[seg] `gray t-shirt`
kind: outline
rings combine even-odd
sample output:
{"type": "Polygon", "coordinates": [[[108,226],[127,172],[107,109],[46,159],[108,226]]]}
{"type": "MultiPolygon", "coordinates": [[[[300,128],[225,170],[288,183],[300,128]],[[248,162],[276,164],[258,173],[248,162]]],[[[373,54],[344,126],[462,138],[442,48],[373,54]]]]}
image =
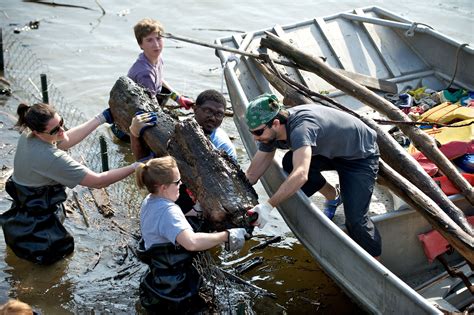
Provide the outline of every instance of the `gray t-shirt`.
{"type": "Polygon", "coordinates": [[[375,131],[370,128],[357,118],[345,112],[317,104],[310,104],[308,105],[302,105],[287,109],[290,114],[286,123],[287,141],[276,141],[270,144],[259,143],[258,147],[260,151],[271,152],[277,148],[284,149],[289,149],[294,151],[304,146],[312,146],[312,155],[320,155],[329,158],[341,158],[351,160],[365,158],[374,154],[379,155],[376,140],[377,135],[375,131]]]}
{"type": "Polygon", "coordinates": [[[73,159],[64,151],[57,148],[55,144],[45,142],[29,133],[24,132],[20,137],[14,159],[14,163],[13,180],[18,184],[30,187],[37,187],[61,184],[70,188],[77,186],[85,176],[87,168],[73,159]]]}
{"type": "Polygon", "coordinates": [[[170,200],[165,198],[157,197],[150,194],[142,202],[140,214],[140,224],[142,237],[145,243],[145,249],[149,249],[154,244],[158,244],[169,243],[176,244],[176,238],[182,231],[187,229],[192,230],[192,227],[186,219],[180,207],[170,200]]]}

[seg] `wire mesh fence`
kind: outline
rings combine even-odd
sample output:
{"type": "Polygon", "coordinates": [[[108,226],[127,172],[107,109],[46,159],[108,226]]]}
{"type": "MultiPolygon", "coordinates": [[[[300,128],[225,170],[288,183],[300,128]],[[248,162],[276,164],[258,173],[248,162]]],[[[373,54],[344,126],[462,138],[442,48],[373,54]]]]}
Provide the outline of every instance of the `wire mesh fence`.
{"type": "MultiPolygon", "coordinates": [[[[72,127],[84,123],[87,119],[83,113],[66,99],[52,81],[42,85],[41,76],[49,73],[48,68],[36,54],[16,37],[12,29],[3,29],[3,45],[4,71],[5,77],[12,85],[25,102],[32,104],[45,101],[45,96],[64,119],[66,127],[72,127]]],[[[216,307],[216,311],[220,313],[240,313],[243,309],[246,314],[252,314],[252,300],[260,293],[254,287],[232,281],[216,264],[215,260],[209,252],[203,252],[195,257],[195,266],[203,277],[206,285],[206,292],[212,296],[216,307]]],[[[100,149],[99,137],[103,136],[108,148],[106,153],[108,165],[111,170],[131,163],[131,158],[127,157],[126,150],[111,139],[105,128],[99,128],[69,151],[70,155],[96,172],[101,172],[104,154],[100,149]]],[[[124,180],[109,186],[107,191],[114,207],[119,207],[121,213],[130,218],[135,218],[134,229],[138,229],[138,216],[139,208],[143,195],[135,184],[133,175],[124,180]]]]}

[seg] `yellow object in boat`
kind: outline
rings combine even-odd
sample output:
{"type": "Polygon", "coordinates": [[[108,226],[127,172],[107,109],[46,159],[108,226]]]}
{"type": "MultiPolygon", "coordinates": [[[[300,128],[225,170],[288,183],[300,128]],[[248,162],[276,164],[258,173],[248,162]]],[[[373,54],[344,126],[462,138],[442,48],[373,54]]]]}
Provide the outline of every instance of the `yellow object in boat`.
{"type": "MultiPolygon", "coordinates": [[[[428,129],[425,130],[426,133],[437,140],[441,145],[454,141],[458,141],[468,143],[474,140],[474,118],[466,120],[451,124],[452,127],[447,127],[428,129]],[[459,126],[461,127],[454,127],[459,126]]],[[[418,151],[411,143],[407,151],[411,154],[418,152],[418,151]]]]}
{"type": "Polygon", "coordinates": [[[421,115],[418,121],[423,122],[432,122],[445,124],[449,124],[453,122],[461,121],[463,120],[474,119],[474,108],[462,106],[458,103],[454,104],[449,103],[448,101],[437,106],[432,108],[421,115]]]}

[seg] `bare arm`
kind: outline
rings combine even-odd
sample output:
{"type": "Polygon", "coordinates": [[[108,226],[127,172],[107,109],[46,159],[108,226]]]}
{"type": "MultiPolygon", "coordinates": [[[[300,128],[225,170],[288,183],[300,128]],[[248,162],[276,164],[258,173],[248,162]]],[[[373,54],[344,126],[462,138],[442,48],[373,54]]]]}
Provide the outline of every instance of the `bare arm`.
{"type": "Polygon", "coordinates": [[[175,92],[173,88],[172,88],[168,82],[163,79],[161,83],[162,83],[162,86],[166,88],[171,92],[175,92]]]}
{"type": "Polygon", "coordinates": [[[255,184],[268,168],[275,154],[275,151],[271,152],[264,152],[258,150],[253,158],[249,167],[246,172],[246,176],[249,181],[252,185],[255,184]]]}
{"type": "Polygon", "coordinates": [[[63,150],[67,150],[75,145],[80,142],[97,128],[101,125],[98,119],[95,117],[82,124],[72,128],[65,132],[67,136],[68,140],[64,140],[58,143],[57,147],[63,150]]]}
{"type": "Polygon", "coordinates": [[[294,151],[293,156],[293,168],[292,172],[288,175],[287,179],[284,181],[276,192],[268,201],[274,207],[291,196],[295,193],[305,184],[308,179],[309,168],[310,166],[312,154],[311,146],[304,146],[294,151]]]}
{"type": "Polygon", "coordinates": [[[196,251],[207,250],[228,240],[228,233],[227,231],[212,233],[202,233],[200,232],[196,233],[191,230],[184,230],[177,235],[176,241],[188,251],[196,251]]]}
{"type": "Polygon", "coordinates": [[[149,155],[151,151],[149,149],[143,142],[141,138],[136,137],[130,133],[130,140],[131,140],[130,144],[132,152],[136,160],[139,160],[149,155]]]}
{"type": "Polygon", "coordinates": [[[124,167],[100,173],[96,173],[88,169],[87,173],[83,179],[80,183],[83,186],[94,188],[101,188],[109,186],[109,185],[121,180],[126,177],[133,173],[136,167],[132,164],[131,165],[124,167]]]}

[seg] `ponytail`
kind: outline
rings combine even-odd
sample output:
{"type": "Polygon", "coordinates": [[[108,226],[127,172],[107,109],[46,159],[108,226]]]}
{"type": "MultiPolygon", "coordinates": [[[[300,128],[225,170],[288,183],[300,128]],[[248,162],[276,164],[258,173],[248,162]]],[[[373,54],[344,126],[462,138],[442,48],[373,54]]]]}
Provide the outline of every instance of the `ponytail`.
{"type": "Polygon", "coordinates": [[[174,158],[170,156],[166,156],[159,158],[151,159],[145,163],[141,163],[136,169],[135,173],[136,179],[137,184],[139,188],[146,188],[150,193],[154,193],[157,189],[156,185],[169,184],[173,181],[173,174],[172,170],[178,166],[174,158]]]}
{"type": "Polygon", "coordinates": [[[39,103],[29,106],[24,103],[20,103],[17,109],[17,113],[19,118],[15,126],[19,128],[20,132],[28,128],[33,131],[37,131],[41,132],[45,130],[49,120],[53,118],[56,113],[53,107],[47,104],[43,103],[39,103]]]}

